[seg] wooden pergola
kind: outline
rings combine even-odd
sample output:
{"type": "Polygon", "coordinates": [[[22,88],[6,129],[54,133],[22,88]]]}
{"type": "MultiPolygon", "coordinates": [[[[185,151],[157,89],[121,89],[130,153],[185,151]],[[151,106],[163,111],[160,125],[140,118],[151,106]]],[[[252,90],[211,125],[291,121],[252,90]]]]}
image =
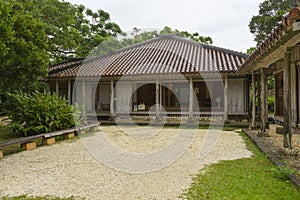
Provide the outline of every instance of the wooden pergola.
{"type": "Polygon", "coordinates": [[[252,74],[252,100],[252,123],[251,128],[256,127],[256,119],[260,118],[261,123],[260,128],[262,133],[266,132],[266,128],[268,115],[267,104],[267,78],[270,74],[275,76],[275,121],[284,125],[284,147],[291,148],[291,138],[293,132],[298,132],[300,127],[300,113],[299,109],[300,99],[299,83],[300,75],[300,23],[300,7],[295,7],[287,14],[282,17],[282,21],[274,28],[272,32],[265,40],[247,59],[238,71],[239,74],[252,74]],[[260,94],[259,98],[260,100],[259,116],[257,118],[256,99],[256,95],[258,89],[260,94]]]}

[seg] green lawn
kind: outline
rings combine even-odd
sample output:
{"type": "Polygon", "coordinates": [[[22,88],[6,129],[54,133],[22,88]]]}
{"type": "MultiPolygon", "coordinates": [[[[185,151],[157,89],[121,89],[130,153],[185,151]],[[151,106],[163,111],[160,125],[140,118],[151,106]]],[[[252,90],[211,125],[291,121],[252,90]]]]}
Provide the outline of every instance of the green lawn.
{"type": "Polygon", "coordinates": [[[190,187],[183,194],[180,198],[187,199],[223,199],[221,200],[242,199],[289,199],[293,200],[300,199],[300,193],[293,184],[288,181],[287,177],[288,173],[287,170],[278,169],[267,157],[254,146],[252,142],[244,133],[240,133],[244,139],[249,150],[253,152],[254,155],[250,158],[246,158],[230,161],[222,161],[216,164],[207,166],[206,169],[200,171],[205,171],[205,173],[201,172],[195,177],[190,187]]]}

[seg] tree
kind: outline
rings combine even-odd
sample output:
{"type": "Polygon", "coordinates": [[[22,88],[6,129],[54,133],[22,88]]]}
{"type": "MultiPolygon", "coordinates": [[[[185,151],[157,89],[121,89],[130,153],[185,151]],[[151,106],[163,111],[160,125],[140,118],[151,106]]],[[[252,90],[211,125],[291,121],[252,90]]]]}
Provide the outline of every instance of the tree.
{"type": "Polygon", "coordinates": [[[155,30],[151,31],[145,31],[141,32],[141,29],[135,28],[134,27],[131,33],[131,37],[127,37],[123,38],[122,42],[123,46],[127,46],[135,44],[141,42],[151,39],[152,39],[158,35],[159,34],[163,35],[168,34],[176,34],[182,37],[192,39],[193,41],[208,44],[212,44],[213,42],[211,38],[210,37],[202,36],[197,32],[193,33],[190,33],[186,31],[180,31],[177,29],[173,30],[173,29],[167,26],[166,26],[159,32],[155,30]]]}
{"type": "Polygon", "coordinates": [[[253,53],[256,49],[256,47],[251,47],[247,49],[246,53],[249,54],[253,53]]]}
{"type": "Polygon", "coordinates": [[[161,32],[160,30],[160,34],[177,34],[181,36],[182,37],[191,39],[196,42],[207,44],[212,44],[213,42],[212,38],[208,36],[201,36],[198,32],[190,33],[186,31],[179,31],[178,29],[172,30],[170,27],[166,26],[165,26],[161,32]]]}
{"type": "Polygon", "coordinates": [[[282,15],[289,11],[292,6],[293,8],[293,1],[291,0],[265,0],[264,2],[259,5],[259,14],[255,16],[252,17],[250,22],[248,26],[249,26],[250,31],[254,36],[254,41],[256,41],[258,45],[259,44],[270,34],[272,30],[277,24],[281,19],[282,15]]]}
{"type": "Polygon", "coordinates": [[[17,89],[25,89],[37,82],[39,77],[47,75],[47,68],[49,60],[49,57],[46,50],[47,46],[47,37],[44,29],[44,25],[40,20],[35,18],[30,14],[26,12],[24,7],[22,4],[15,2],[1,2],[0,5],[0,79],[0,94],[5,94],[6,92],[10,92],[17,89]]]}
{"type": "Polygon", "coordinates": [[[115,37],[108,37],[104,39],[95,51],[93,51],[90,55],[94,56],[97,55],[104,55],[112,52],[119,49],[139,43],[151,39],[155,38],[158,34],[176,34],[182,37],[191,39],[197,42],[208,44],[212,44],[212,40],[210,37],[200,36],[198,32],[192,33],[192,34],[186,31],[179,31],[178,29],[172,30],[170,27],[166,26],[160,31],[155,30],[151,31],[141,31],[141,29],[134,27],[129,35],[127,35],[123,34],[123,38],[119,39],[115,37]]]}
{"type": "Polygon", "coordinates": [[[90,9],[86,8],[82,5],[74,5],[68,2],[56,0],[16,0],[21,3],[22,3],[28,12],[35,18],[39,19],[44,23],[46,34],[48,38],[48,46],[47,50],[51,58],[51,62],[55,63],[71,57],[84,57],[88,55],[91,49],[95,48],[96,46],[106,38],[112,36],[114,37],[123,32],[115,22],[111,22],[109,13],[102,10],[94,12],[90,9]]]}

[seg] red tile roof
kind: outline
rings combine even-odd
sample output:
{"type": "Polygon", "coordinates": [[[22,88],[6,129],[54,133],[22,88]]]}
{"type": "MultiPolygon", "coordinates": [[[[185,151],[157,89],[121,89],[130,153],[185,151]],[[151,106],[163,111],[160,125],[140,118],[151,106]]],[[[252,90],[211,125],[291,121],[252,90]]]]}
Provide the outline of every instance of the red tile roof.
{"type": "Polygon", "coordinates": [[[88,77],[108,76],[139,75],[171,74],[180,73],[190,74],[197,73],[226,73],[235,72],[245,60],[247,58],[247,54],[241,53],[234,51],[209,45],[199,43],[173,35],[161,35],[155,38],[117,51],[103,56],[94,57],[92,58],[72,60],[57,64],[49,67],[49,78],[57,78],[81,76],[88,77]]]}
{"type": "MultiPolygon", "coordinates": [[[[263,57],[273,50],[276,45],[281,42],[285,40],[290,36],[290,35],[299,33],[299,31],[293,31],[293,22],[299,17],[300,13],[300,7],[296,7],[292,9],[291,9],[289,13],[282,16],[282,21],[278,23],[278,24],[269,35],[256,49],[246,60],[238,70],[237,72],[241,74],[247,73],[251,73],[251,67],[261,60],[263,57]]],[[[261,66],[264,67],[266,66],[261,66]]]]}

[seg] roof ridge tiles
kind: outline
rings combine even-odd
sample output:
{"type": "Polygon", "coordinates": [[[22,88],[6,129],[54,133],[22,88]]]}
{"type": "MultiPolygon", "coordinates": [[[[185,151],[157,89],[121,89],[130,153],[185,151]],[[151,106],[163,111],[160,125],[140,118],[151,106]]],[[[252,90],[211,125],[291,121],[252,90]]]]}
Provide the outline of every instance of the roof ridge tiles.
{"type": "Polygon", "coordinates": [[[241,64],[240,61],[244,61],[248,55],[243,53],[223,48],[196,42],[173,34],[171,35],[160,35],[152,39],[123,48],[104,55],[95,56],[84,59],[84,58],[78,59],[78,61],[71,60],[56,64],[54,68],[49,67],[49,76],[54,77],[59,74],[69,73],[65,76],[77,76],[76,72],[71,69],[72,67],[77,66],[85,68],[85,70],[81,70],[82,74],[80,72],[79,76],[109,76],[133,74],[167,74],[171,72],[177,73],[212,72],[217,72],[236,71],[241,64]],[[163,64],[171,65],[168,67],[164,67],[163,64]],[[230,63],[229,68],[226,63],[226,62],[230,63]]]}

